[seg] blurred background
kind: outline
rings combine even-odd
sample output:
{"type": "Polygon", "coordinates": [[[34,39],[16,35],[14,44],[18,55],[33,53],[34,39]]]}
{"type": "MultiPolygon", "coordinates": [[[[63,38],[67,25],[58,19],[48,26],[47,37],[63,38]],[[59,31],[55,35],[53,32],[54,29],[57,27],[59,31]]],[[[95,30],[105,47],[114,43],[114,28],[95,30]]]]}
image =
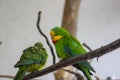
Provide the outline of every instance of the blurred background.
{"type": "MultiPolygon", "coordinates": [[[[48,36],[50,43],[51,41],[49,33],[50,29],[51,29],[56,26],[60,26],[61,24],[64,6],[65,0],[14,0],[0,0],[0,41],[2,41],[2,43],[0,46],[0,76],[1,74],[10,75],[15,75],[17,71],[18,70],[12,66],[19,60],[23,50],[28,47],[39,41],[44,43],[45,47],[46,48],[49,55],[49,58],[46,67],[50,65],[52,65],[52,57],[49,48],[46,43],[44,38],[40,35],[36,27],[37,15],[38,11],[42,11],[40,27],[41,26],[42,31],[48,36]]],[[[93,50],[100,47],[105,45],[119,38],[120,38],[120,0],[81,0],[79,11],[78,23],[77,28],[78,29],[77,34],[77,38],[82,42],[80,43],[85,43],[90,46],[93,50]]],[[[120,78],[120,66],[119,62],[120,58],[119,59],[120,53],[120,49],[118,49],[108,54],[101,57],[100,57],[98,61],[95,58],[92,62],[92,66],[96,69],[96,73],[95,75],[99,76],[102,80],[109,76],[115,77],[116,79],[120,78]]],[[[52,73],[44,76],[40,77],[41,80],[54,80],[54,77],[52,73]]],[[[8,79],[3,79],[1,78],[0,80],[10,80],[8,79]]]]}

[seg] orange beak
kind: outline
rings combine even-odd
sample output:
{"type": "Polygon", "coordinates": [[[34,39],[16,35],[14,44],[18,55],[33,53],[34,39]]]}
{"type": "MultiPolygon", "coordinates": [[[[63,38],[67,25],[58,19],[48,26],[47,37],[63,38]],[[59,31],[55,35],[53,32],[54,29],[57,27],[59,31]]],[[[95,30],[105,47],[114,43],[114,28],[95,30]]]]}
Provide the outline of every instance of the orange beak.
{"type": "Polygon", "coordinates": [[[58,35],[56,35],[56,37],[54,31],[50,31],[50,33],[53,43],[55,43],[63,37],[64,36],[58,35]]]}

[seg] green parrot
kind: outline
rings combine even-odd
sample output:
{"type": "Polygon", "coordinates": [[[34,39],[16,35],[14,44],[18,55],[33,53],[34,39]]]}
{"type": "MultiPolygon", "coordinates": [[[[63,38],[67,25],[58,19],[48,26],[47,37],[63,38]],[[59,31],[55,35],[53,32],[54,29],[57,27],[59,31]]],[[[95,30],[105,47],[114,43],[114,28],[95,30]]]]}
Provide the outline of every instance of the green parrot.
{"type": "Polygon", "coordinates": [[[20,59],[14,66],[15,68],[19,68],[19,69],[16,75],[13,80],[22,80],[24,77],[27,71],[29,73],[36,71],[41,70],[46,63],[47,61],[48,55],[44,47],[43,48],[43,44],[39,42],[38,42],[36,43],[35,44],[35,45],[24,50],[22,55],[20,59]]]}
{"type": "MultiPolygon", "coordinates": [[[[87,52],[76,38],[69,33],[68,31],[61,27],[57,27],[53,28],[50,32],[50,36],[51,34],[52,41],[54,45],[56,50],[57,56],[63,60],[76,56],[81,54],[85,54],[87,52]]],[[[85,60],[77,64],[74,64],[73,66],[82,71],[88,80],[92,80],[91,76],[92,74],[90,71],[96,72],[95,71],[92,66],[91,66],[87,60],[85,60]]]]}

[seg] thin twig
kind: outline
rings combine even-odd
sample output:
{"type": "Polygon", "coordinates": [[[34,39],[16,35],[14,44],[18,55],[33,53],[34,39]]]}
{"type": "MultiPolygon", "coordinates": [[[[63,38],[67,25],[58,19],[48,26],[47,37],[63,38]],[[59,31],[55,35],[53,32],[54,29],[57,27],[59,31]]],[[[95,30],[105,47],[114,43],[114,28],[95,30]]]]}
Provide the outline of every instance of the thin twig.
{"type": "Polygon", "coordinates": [[[4,78],[13,79],[14,77],[15,76],[5,75],[0,75],[0,78],[4,78]]]}
{"type": "MultiPolygon", "coordinates": [[[[98,76],[93,76],[97,79],[95,80],[101,80],[98,76]]],[[[102,78],[102,80],[103,80],[103,79],[102,78]]]]}
{"type": "Polygon", "coordinates": [[[39,25],[40,23],[41,15],[41,11],[38,12],[38,18],[36,26],[37,24],[37,28],[39,32],[45,39],[47,43],[47,44],[49,47],[51,51],[53,58],[53,64],[57,63],[56,62],[56,59],[52,46],[49,42],[48,38],[47,37],[42,31],[39,25]]]}
{"type": "Polygon", "coordinates": [[[107,45],[97,49],[90,52],[88,52],[85,54],[84,54],[70,58],[62,62],[57,63],[53,65],[41,70],[42,71],[34,72],[36,73],[26,75],[23,80],[33,79],[31,78],[33,78],[42,76],[52,72],[59,69],[69,65],[72,65],[82,61],[85,60],[97,57],[99,57],[108,53],[120,47],[120,39],[117,40],[107,45]]]}
{"type": "Polygon", "coordinates": [[[2,41],[0,41],[0,46],[2,43],[2,41]]]}
{"type": "Polygon", "coordinates": [[[92,49],[85,43],[83,43],[83,47],[84,46],[90,51],[92,51],[92,49]]]}
{"type": "MultiPolygon", "coordinates": [[[[3,78],[14,79],[14,76],[8,75],[0,75],[0,78],[3,78]]],[[[31,79],[34,80],[39,80],[37,79],[31,79]]]]}

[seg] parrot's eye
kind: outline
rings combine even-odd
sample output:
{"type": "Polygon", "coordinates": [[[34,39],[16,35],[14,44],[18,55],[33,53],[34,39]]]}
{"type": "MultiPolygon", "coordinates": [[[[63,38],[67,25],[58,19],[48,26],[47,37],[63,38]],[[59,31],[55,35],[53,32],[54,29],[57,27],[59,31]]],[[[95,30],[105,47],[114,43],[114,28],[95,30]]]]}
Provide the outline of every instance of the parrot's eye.
{"type": "Polygon", "coordinates": [[[58,34],[55,34],[56,37],[58,34]]]}
{"type": "Polygon", "coordinates": [[[57,36],[59,34],[54,34],[57,36]]]}

